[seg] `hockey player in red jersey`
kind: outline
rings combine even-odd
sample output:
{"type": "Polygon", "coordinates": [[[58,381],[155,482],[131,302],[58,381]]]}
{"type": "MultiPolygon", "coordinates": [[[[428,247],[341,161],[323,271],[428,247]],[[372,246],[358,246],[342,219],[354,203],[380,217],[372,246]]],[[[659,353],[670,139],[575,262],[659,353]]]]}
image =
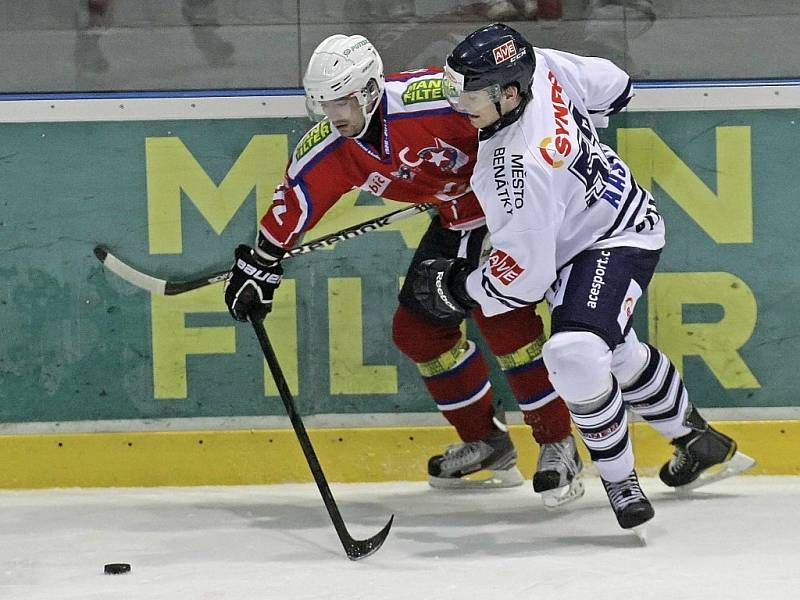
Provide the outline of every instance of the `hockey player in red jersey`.
{"type": "MultiPolygon", "coordinates": [[[[384,198],[413,203],[436,203],[438,209],[411,262],[410,273],[424,260],[440,256],[461,257],[477,267],[486,242],[485,218],[469,185],[478,146],[476,132],[466,117],[453,110],[441,92],[441,70],[420,69],[384,76],[381,58],[366,37],[335,35],[324,40],[313,53],[303,80],[309,114],[320,120],[300,141],[291,156],[282,184],[276,190],[273,202],[261,219],[255,247],[238,246],[224,299],[236,320],[263,319],[270,310],[274,291],[284,275],[279,258],[347,192],[355,187],[384,198]]],[[[402,287],[392,326],[393,342],[414,362],[440,411],[455,428],[463,442],[428,460],[430,482],[433,487],[507,487],[524,482],[516,464],[517,455],[500,412],[496,410],[486,362],[479,348],[463,335],[459,327],[465,314],[432,319],[419,305],[409,284],[402,287]],[[465,477],[478,471],[491,471],[489,478],[475,480],[465,477]]],[[[532,485],[548,507],[558,506],[582,496],[583,487],[578,476],[582,467],[570,429],[569,412],[550,384],[540,353],[544,342],[542,323],[531,306],[490,318],[477,309],[470,313],[493,351],[541,450],[532,485]]]]}

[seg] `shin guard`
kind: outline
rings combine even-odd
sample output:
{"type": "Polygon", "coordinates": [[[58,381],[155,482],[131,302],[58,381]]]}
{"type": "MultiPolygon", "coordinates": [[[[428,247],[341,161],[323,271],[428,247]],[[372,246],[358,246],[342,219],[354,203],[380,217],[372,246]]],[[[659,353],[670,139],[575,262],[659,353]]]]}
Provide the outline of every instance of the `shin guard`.
{"type": "Polygon", "coordinates": [[[688,434],[691,430],[683,421],[689,405],[688,395],[679,373],[667,356],[649,344],[643,344],[650,353],[645,368],[637,378],[623,389],[622,393],[624,401],[633,411],[644,419],[660,433],[670,440],[688,434]]]}
{"type": "Polygon", "coordinates": [[[569,407],[574,421],[588,450],[594,464],[604,480],[614,482],[622,480],[633,470],[633,454],[628,432],[626,411],[618,384],[613,378],[611,391],[600,399],[588,402],[570,403],[569,407]]]}
{"type": "Polygon", "coordinates": [[[470,442],[483,439],[495,429],[493,422],[492,391],[488,376],[488,370],[480,349],[472,342],[467,340],[457,325],[448,326],[425,321],[401,305],[395,314],[393,326],[393,339],[398,348],[407,356],[416,363],[425,384],[442,414],[455,428],[463,441],[470,442]]]}
{"type": "Polygon", "coordinates": [[[561,441],[569,435],[571,425],[568,409],[551,385],[541,355],[544,342],[543,324],[533,308],[529,307],[490,317],[484,316],[480,310],[474,310],[472,316],[496,357],[523,414],[525,422],[530,427],[537,443],[544,444],[561,441]]]}

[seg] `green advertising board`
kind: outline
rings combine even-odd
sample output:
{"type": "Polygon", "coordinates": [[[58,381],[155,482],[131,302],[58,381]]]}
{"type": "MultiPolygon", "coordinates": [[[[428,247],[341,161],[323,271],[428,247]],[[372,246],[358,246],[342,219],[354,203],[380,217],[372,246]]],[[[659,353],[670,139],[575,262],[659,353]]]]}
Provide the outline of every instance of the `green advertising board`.
{"type": "MultiPolygon", "coordinates": [[[[283,417],[283,408],[250,327],[229,319],[219,284],[174,297],[151,295],[106,272],[91,251],[101,243],[138,269],[169,279],[189,278],[228,267],[236,244],[252,242],[258,217],[269,204],[289,156],[308,126],[306,118],[252,117],[19,122],[0,123],[0,172],[3,181],[0,219],[2,336],[0,340],[0,419],[5,433],[71,431],[71,423],[131,422],[125,429],[136,431],[143,424],[202,418],[216,430],[244,417],[283,417]]],[[[652,190],[667,223],[668,243],[657,273],[635,319],[640,336],[663,349],[682,370],[693,402],[735,418],[741,408],[769,419],[769,408],[798,409],[794,370],[800,347],[800,328],[792,312],[800,278],[793,258],[797,216],[792,163],[800,153],[800,109],[639,111],[617,116],[601,136],[618,149],[642,185],[652,190]]],[[[286,261],[286,277],[267,325],[302,415],[339,415],[338,423],[364,426],[378,414],[382,425],[404,425],[406,416],[437,413],[413,365],[391,343],[391,321],[402,276],[430,217],[421,215],[353,240],[286,261]]],[[[346,195],[306,238],[316,237],[394,210],[398,205],[356,190],[346,195]]],[[[492,375],[497,394],[511,411],[517,409],[496,365],[492,375]]]]}
{"type": "MultiPolygon", "coordinates": [[[[100,243],[139,270],[176,281],[228,268],[236,244],[253,242],[258,218],[269,205],[291,153],[309,126],[299,98],[219,98],[0,101],[0,250],[0,328],[0,487],[231,484],[308,480],[308,474],[252,329],[229,318],[219,284],[176,296],[150,295],[105,270],[92,253],[100,243]]],[[[614,119],[601,136],[619,150],[641,184],[652,190],[667,224],[668,241],[658,270],[634,318],[639,336],[664,350],[683,373],[692,400],[758,461],[757,473],[800,473],[796,450],[800,427],[793,375],[800,337],[792,309],[800,277],[792,259],[796,215],[791,163],[800,153],[800,90],[745,89],[643,91],[646,101],[614,119]]],[[[426,458],[456,439],[428,396],[415,367],[391,343],[391,323],[400,283],[430,216],[422,214],[352,240],[285,261],[286,275],[266,324],[291,388],[331,481],[377,481],[424,478],[426,458]]],[[[314,238],[393,211],[398,205],[356,190],[346,194],[305,238],[314,238]]],[[[631,426],[639,474],[653,474],[668,456],[671,447],[642,422],[631,426]]],[[[524,425],[511,426],[522,471],[532,472],[537,450],[524,425]]],[[[494,392],[512,412],[516,407],[500,371],[492,365],[494,392]]]]}

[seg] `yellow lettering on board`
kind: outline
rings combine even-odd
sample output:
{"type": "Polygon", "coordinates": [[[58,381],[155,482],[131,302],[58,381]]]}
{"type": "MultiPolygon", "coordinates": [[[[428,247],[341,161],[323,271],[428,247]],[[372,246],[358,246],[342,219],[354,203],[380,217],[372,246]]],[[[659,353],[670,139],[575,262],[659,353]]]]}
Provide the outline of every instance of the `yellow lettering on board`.
{"type": "Polygon", "coordinates": [[[181,140],[176,137],[159,137],[147,138],[145,144],[147,178],[149,249],[151,254],[182,252],[181,192],[183,191],[217,234],[221,234],[234,215],[255,188],[258,218],[265,212],[272,198],[275,187],[282,181],[288,149],[286,135],[254,135],[219,185],[215,184],[181,140]]]}
{"type": "MultiPolygon", "coordinates": [[[[361,279],[349,278],[328,278],[329,335],[330,390],[332,394],[396,394],[398,390],[397,366],[391,365],[364,365],[361,279]]],[[[385,345],[391,344],[391,325],[387,323],[385,345]]]]}
{"type": "Polygon", "coordinates": [[[202,354],[236,353],[235,324],[223,327],[185,327],[185,316],[190,313],[226,312],[221,284],[216,284],[174,296],[151,295],[152,346],[153,365],[154,399],[186,399],[188,394],[187,377],[187,356],[202,354]]]}
{"type": "MultiPolygon", "coordinates": [[[[187,357],[191,355],[236,353],[236,334],[256,336],[248,325],[231,322],[231,326],[217,327],[185,327],[186,315],[193,313],[227,313],[221,283],[178,295],[166,297],[155,294],[151,295],[151,309],[154,399],[185,399],[188,395],[188,380],[187,357]]],[[[295,280],[285,278],[275,295],[275,308],[265,322],[274,348],[290,390],[296,394],[298,390],[298,376],[295,280]]],[[[278,396],[277,388],[264,360],[264,395],[278,396]]]]}
{"type": "Polygon", "coordinates": [[[683,356],[700,356],[705,362],[723,387],[727,389],[760,388],[760,384],[738,351],[750,338],[755,328],[757,317],[757,304],[753,293],[746,283],[733,274],[725,272],[696,272],[692,273],[655,273],[648,289],[648,310],[650,341],[668,355],[679,371],[683,371],[683,356]],[[724,315],[720,321],[712,323],[684,323],[682,317],[682,307],[688,304],[715,304],[722,307],[724,315]]]}
{"type": "Polygon", "coordinates": [[[753,243],[751,138],[750,127],[746,126],[716,127],[716,194],[711,190],[695,173],[651,128],[618,129],[617,136],[620,155],[630,167],[634,176],[641,185],[650,190],[655,182],[717,243],[753,243]]]}
{"type": "MultiPolygon", "coordinates": [[[[266,318],[265,325],[283,373],[291,392],[295,394],[299,394],[298,365],[297,308],[296,295],[296,280],[284,278],[275,293],[272,312],[266,318]]],[[[273,378],[264,360],[264,387],[265,395],[272,396],[279,395],[273,378]]]]}

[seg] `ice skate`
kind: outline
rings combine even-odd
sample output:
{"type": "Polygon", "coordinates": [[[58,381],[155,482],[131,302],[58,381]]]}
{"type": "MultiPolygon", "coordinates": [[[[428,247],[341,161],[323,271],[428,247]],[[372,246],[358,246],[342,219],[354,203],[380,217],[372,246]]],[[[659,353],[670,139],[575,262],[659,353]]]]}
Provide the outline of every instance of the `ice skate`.
{"type": "Polygon", "coordinates": [[[610,482],[602,480],[603,484],[620,527],[634,531],[641,541],[645,541],[646,532],[645,525],[654,515],[653,507],[641,489],[635,470],[620,482],[610,482]]]}
{"type": "Polygon", "coordinates": [[[685,422],[693,431],[670,442],[675,446],[673,457],[660,468],[659,477],[667,485],[681,492],[686,492],[740,473],[755,465],[755,460],[737,450],[737,445],[734,440],[711,427],[699,414],[692,406],[686,417],[685,422]]]}
{"type": "Polygon", "coordinates": [[[584,486],[580,476],[583,466],[582,462],[577,450],[574,438],[571,434],[563,440],[553,443],[541,444],[536,471],[533,476],[533,490],[541,495],[544,506],[549,509],[555,509],[578,499],[584,495],[584,486]]]}
{"type": "Polygon", "coordinates": [[[517,454],[508,432],[496,429],[482,440],[462,443],[449,446],[443,454],[431,457],[428,463],[429,483],[431,487],[442,489],[466,489],[505,488],[519,486],[525,481],[516,465],[517,454]],[[487,472],[483,478],[479,472],[487,472]]]}

